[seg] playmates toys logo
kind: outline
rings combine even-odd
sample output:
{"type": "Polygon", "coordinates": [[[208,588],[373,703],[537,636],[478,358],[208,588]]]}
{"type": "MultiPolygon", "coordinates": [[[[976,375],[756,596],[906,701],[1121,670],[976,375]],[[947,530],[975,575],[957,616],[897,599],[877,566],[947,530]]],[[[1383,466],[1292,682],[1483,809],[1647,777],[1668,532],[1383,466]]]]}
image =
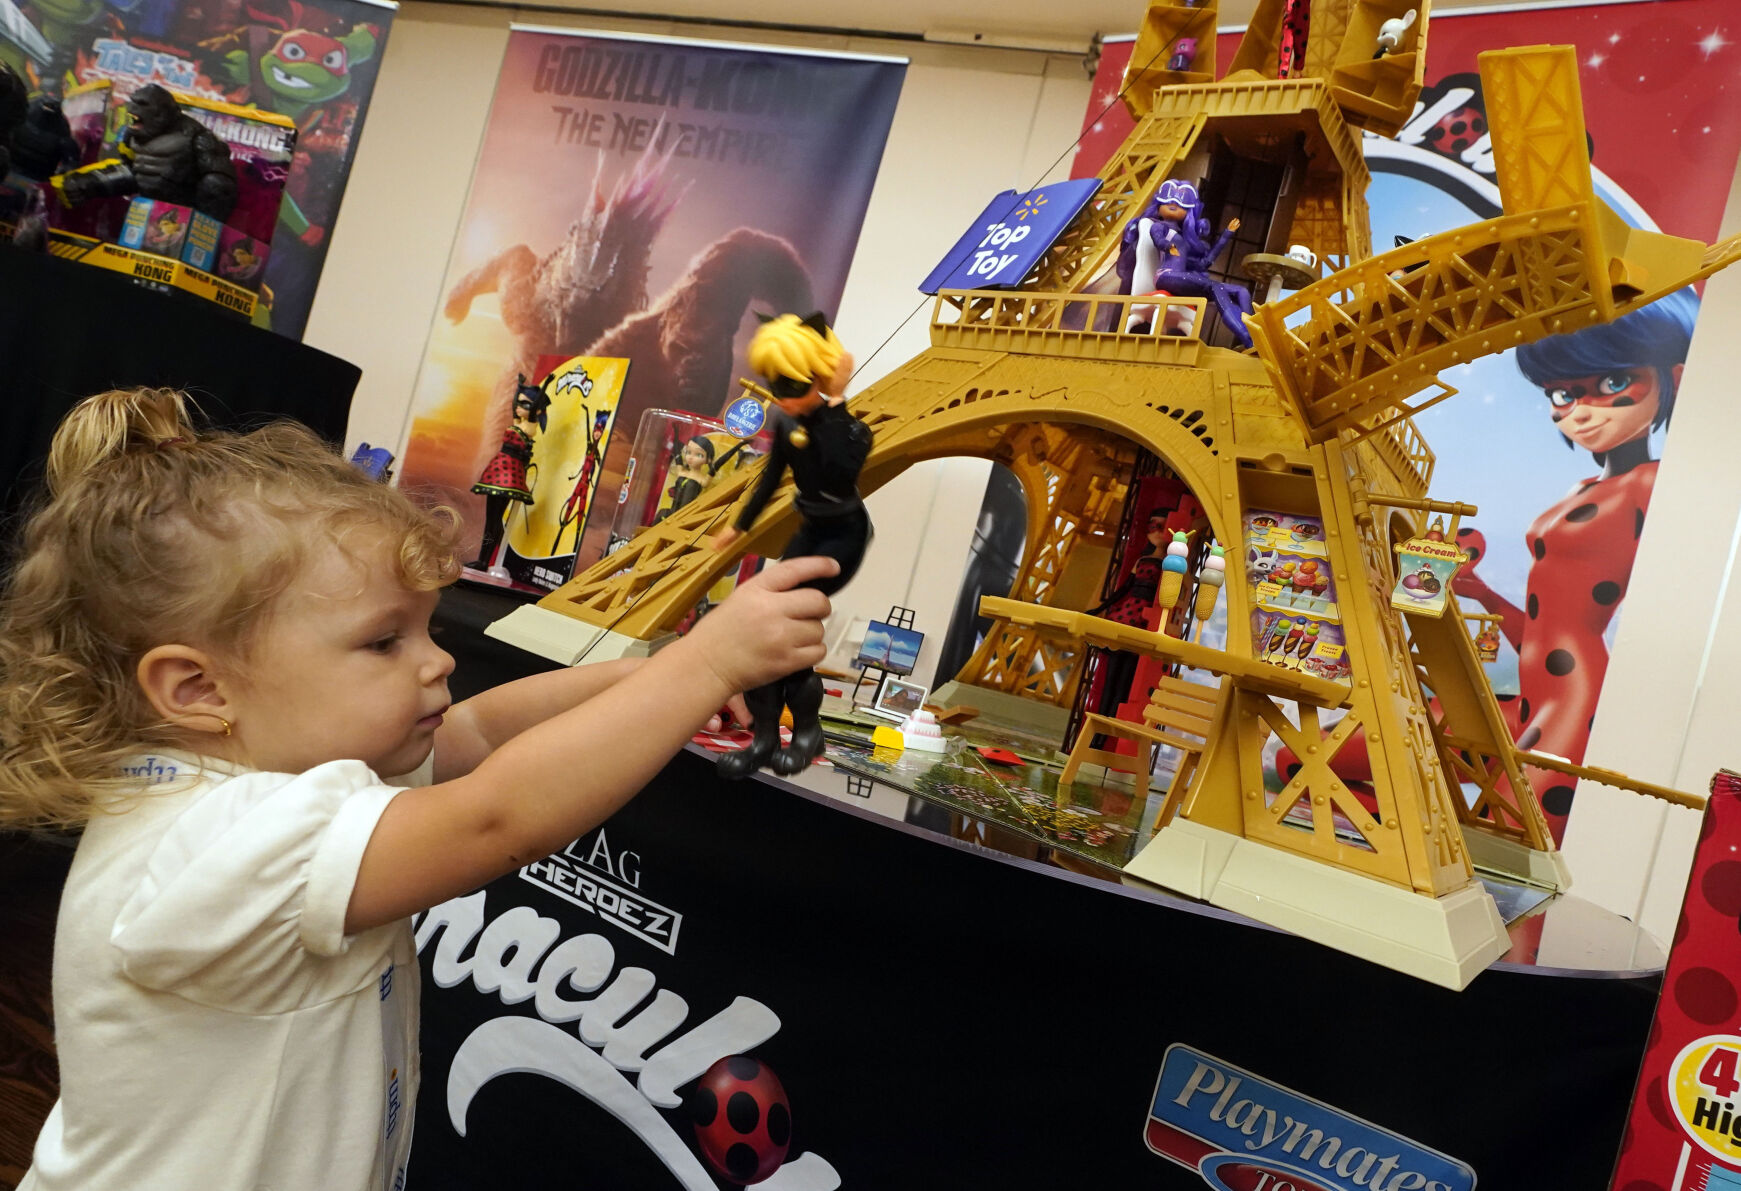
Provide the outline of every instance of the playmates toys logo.
{"type": "Polygon", "coordinates": [[[674,955],[683,916],[645,897],[639,890],[641,875],[639,854],[627,850],[613,854],[602,828],[590,837],[581,838],[559,853],[520,869],[521,878],[611,923],[667,953],[674,955]]]}
{"type": "Polygon", "coordinates": [[[1216,1191],[1473,1191],[1477,1177],[1468,1165],[1179,1043],[1167,1050],[1144,1136],[1150,1150],[1196,1171],[1216,1191]]]}

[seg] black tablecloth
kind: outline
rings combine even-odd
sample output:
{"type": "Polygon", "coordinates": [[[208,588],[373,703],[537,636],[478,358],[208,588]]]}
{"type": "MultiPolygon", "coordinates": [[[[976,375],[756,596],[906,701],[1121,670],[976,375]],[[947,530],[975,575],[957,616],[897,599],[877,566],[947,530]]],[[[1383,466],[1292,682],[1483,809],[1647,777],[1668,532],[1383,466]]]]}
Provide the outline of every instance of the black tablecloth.
{"type": "Polygon", "coordinates": [[[345,361],[248,324],[195,297],[149,291],[126,277],[83,264],[19,252],[0,245],[0,513],[11,514],[35,480],[56,424],[77,399],[108,388],[149,385],[182,388],[194,394],[208,422],[234,428],[285,416],[300,421],[336,444],[341,444],[360,370],[345,361]]]}

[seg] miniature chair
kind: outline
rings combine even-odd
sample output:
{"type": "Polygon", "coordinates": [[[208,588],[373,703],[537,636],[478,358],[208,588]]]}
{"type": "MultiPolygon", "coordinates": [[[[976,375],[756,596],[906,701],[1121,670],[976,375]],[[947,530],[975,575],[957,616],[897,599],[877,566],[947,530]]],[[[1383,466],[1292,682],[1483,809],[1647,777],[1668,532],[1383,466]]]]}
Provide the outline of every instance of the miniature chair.
{"type": "Polygon", "coordinates": [[[1155,744],[1166,744],[1179,750],[1180,758],[1154,826],[1165,825],[1177,810],[1189,785],[1212,727],[1221,684],[1205,685],[1163,676],[1151,693],[1140,724],[1092,713],[1085,716],[1078,737],[1059,778],[1060,787],[1072,782],[1085,762],[1133,772],[1135,798],[1146,800],[1155,744]],[[1095,737],[1102,734],[1131,741],[1136,747],[1135,757],[1092,747],[1095,737]]]}

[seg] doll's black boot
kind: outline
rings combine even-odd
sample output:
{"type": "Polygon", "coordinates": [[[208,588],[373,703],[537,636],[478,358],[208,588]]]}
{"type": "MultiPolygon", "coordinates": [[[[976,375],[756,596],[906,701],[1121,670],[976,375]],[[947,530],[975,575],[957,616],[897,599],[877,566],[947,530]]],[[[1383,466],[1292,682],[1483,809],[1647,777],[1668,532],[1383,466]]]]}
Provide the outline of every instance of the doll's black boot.
{"type": "Polygon", "coordinates": [[[782,679],[744,693],[745,704],[753,720],[751,742],[745,749],[721,754],[716,761],[716,771],[722,779],[733,780],[744,778],[773,759],[780,750],[780,718],[783,704],[782,679]]]}
{"type": "Polygon", "coordinates": [[[800,773],[825,753],[825,741],[819,715],[823,697],[823,679],[812,670],[807,670],[785,678],[783,691],[785,706],[791,711],[793,723],[792,739],[774,758],[772,768],[778,775],[791,776],[800,773]]]}

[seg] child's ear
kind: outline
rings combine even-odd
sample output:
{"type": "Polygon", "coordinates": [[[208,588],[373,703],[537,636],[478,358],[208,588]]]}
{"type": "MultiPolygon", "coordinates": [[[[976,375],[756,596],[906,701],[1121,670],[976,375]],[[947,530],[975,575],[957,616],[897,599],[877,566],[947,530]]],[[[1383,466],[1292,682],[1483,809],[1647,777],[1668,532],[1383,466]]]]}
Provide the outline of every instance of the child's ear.
{"type": "Polygon", "coordinates": [[[152,648],[140,660],[136,669],[137,679],[146,698],[163,722],[193,730],[227,734],[228,722],[224,716],[229,707],[214,676],[208,655],[197,649],[181,645],[166,645],[152,648]]]}

